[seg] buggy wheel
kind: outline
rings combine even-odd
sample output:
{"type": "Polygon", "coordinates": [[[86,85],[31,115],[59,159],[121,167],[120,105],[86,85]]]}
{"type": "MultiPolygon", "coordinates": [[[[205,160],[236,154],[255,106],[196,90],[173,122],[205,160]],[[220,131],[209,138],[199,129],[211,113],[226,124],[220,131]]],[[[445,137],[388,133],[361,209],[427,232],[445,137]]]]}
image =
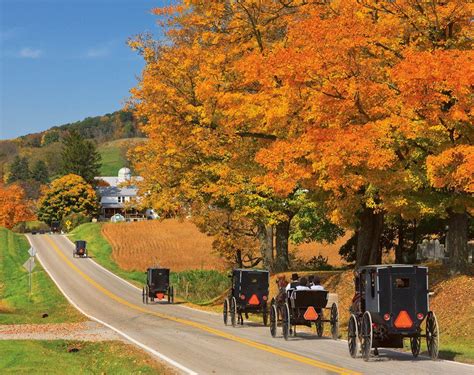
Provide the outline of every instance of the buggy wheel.
{"type": "Polygon", "coordinates": [[[145,304],[145,287],[143,287],[142,290],[142,303],[145,304]]]}
{"type": "Polygon", "coordinates": [[[287,339],[288,341],[291,322],[290,321],[290,313],[288,303],[284,303],[286,304],[283,306],[282,317],[282,330],[283,336],[286,341],[287,339]]]}
{"type": "Polygon", "coordinates": [[[317,336],[320,337],[322,337],[324,330],[324,324],[322,320],[322,315],[321,313],[318,317],[318,318],[315,323],[316,325],[317,336]]]}
{"type": "Polygon", "coordinates": [[[437,320],[434,312],[430,311],[427,316],[426,323],[426,339],[428,351],[429,356],[434,360],[438,358],[439,350],[439,329],[437,320]]]}
{"type": "Polygon", "coordinates": [[[237,311],[237,306],[235,297],[231,297],[233,298],[230,301],[230,311],[231,323],[233,327],[235,327],[237,323],[238,316],[237,311]]]}
{"type": "Polygon", "coordinates": [[[359,338],[358,327],[357,321],[355,316],[352,314],[349,321],[348,326],[348,345],[350,354],[352,358],[356,358],[356,357],[358,353],[358,342],[359,338]]]}
{"type": "Polygon", "coordinates": [[[278,316],[277,307],[273,304],[272,303],[270,310],[270,332],[272,337],[276,337],[277,330],[278,324],[278,316]]]}
{"type": "Polygon", "coordinates": [[[418,333],[416,336],[412,337],[410,337],[410,345],[412,354],[414,358],[417,358],[419,354],[421,345],[421,337],[418,333]]]}
{"type": "Polygon", "coordinates": [[[228,319],[229,305],[229,301],[227,297],[224,301],[223,306],[223,320],[225,325],[228,325],[228,319]]]}
{"type": "Polygon", "coordinates": [[[168,304],[172,303],[171,302],[171,295],[172,291],[171,290],[171,286],[169,286],[167,292],[167,296],[168,304]]]}
{"type": "Polygon", "coordinates": [[[362,317],[361,328],[361,351],[364,361],[368,361],[370,356],[370,350],[371,352],[373,338],[372,323],[370,312],[366,311],[362,317]]]}
{"type": "Polygon", "coordinates": [[[331,307],[331,313],[330,317],[331,331],[332,338],[337,341],[339,334],[339,320],[338,322],[339,317],[337,304],[333,303],[331,307]]]}
{"type": "Polygon", "coordinates": [[[263,307],[262,320],[263,318],[263,325],[266,327],[268,324],[268,311],[266,303],[265,303],[263,307]]]}
{"type": "Polygon", "coordinates": [[[146,286],[145,291],[145,303],[148,304],[149,304],[149,290],[148,286],[146,286]]]}

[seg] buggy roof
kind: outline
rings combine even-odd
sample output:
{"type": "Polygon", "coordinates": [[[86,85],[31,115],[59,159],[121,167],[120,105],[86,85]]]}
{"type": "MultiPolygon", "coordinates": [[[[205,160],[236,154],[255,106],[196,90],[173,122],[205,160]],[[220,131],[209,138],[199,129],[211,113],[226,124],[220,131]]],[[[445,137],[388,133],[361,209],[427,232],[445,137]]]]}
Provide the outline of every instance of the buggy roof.
{"type": "Polygon", "coordinates": [[[381,265],[371,265],[363,266],[358,268],[357,271],[368,270],[376,269],[395,268],[411,268],[428,269],[428,267],[424,266],[405,264],[383,264],[381,265]]]}
{"type": "Polygon", "coordinates": [[[233,272],[254,272],[269,273],[269,271],[267,270],[250,269],[245,269],[237,268],[239,269],[234,269],[233,272]]]}
{"type": "Polygon", "coordinates": [[[147,268],[147,271],[151,270],[152,271],[168,271],[171,269],[166,268],[150,267],[151,268],[147,268]]]}
{"type": "Polygon", "coordinates": [[[78,245],[85,245],[86,243],[86,241],[84,240],[79,240],[75,241],[75,244],[78,245]]]}

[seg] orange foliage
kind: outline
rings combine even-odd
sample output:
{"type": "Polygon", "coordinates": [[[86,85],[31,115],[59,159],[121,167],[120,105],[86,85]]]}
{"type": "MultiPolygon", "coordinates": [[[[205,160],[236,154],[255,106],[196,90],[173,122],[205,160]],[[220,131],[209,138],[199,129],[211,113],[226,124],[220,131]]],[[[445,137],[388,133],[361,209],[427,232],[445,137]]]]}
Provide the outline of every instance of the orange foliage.
{"type": "Polygon", "coordinates": [[[26,199],[26,195],[24,191],[20,186],[15,184],[7,185],[0,183],[0,225],[10,229],[18,223],[24,221],[34,220],[36,218],[32,208],[31,202],[26,199]]]}

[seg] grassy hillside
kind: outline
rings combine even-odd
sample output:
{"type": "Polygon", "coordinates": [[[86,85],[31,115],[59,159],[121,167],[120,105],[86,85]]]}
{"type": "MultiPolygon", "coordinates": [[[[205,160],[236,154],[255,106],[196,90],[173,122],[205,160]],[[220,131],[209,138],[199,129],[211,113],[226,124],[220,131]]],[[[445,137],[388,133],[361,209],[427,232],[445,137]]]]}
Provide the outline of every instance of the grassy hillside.
{"type": "Polygon", "coordinates": [[[44,270],[38,261],[32,275],[32,294],[30,299],[28,284],[28,273],[22,266],[29,256],[27,252],[30,246],[27,240],[23,235],[17,234],[0,227],[0,324],[80,322],[86,319],[72,307],[62,295],[44,270]],[[48,314],[48,318],[41,318],[44,313],[48,314]]]}
{"type": "Polygon", "coordinates": [[[123,167],[129,167],[129,163],[126,157],[127,150],[145,140],[145,138],[128,138],[126,139],[121,139],[107,142],[99,145],[98,150],[102,158],[102,164],[100,172],[102,176],[117,176],[119,169],[123,167]]]}

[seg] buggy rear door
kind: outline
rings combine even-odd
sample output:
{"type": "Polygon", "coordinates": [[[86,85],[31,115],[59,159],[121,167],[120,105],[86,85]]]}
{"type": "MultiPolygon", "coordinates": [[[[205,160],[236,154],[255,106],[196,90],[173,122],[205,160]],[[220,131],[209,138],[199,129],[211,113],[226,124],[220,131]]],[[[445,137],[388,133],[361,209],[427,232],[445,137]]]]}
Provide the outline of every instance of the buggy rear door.
{"type": "MultiPolygon", "coordinates": [[[[417,304],[417,280],[415,270],[414,268],[401,268],[400,270],[392,269],[391,276],[391,280],[392,300],[391,302],[392,306],[391,310],[394,321],[394,325],[397,326],[397,319],[402,311],[406,311],[408,313],[410,320],[414,323],[416,322],[417,304]]],[[[401,326],[406,325],[401,322],[397,328],[401,328],[401,326]]],[[[411,327],[402,327],[406,329],[411,327]]]]}

